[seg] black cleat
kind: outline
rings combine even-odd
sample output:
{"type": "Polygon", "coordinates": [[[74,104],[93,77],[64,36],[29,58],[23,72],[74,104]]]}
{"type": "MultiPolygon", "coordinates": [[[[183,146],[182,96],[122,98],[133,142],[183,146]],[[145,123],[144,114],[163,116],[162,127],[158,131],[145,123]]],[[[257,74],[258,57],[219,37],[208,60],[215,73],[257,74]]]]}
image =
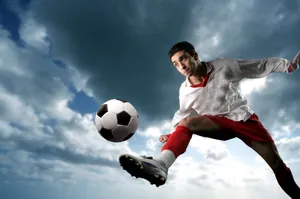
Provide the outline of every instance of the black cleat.
{"type": "Polygon", "coordinates": [[[155,184],[158,187],[166,183],[168,171],[164,164],[159,162],[151,157],[142,156],[140,157],[136,157],[128,154],[124,154],[119,157],[119,159],[120,165],[132,176],[136,177],[137,178],[142,178],[150,182],[151,185],[155,184]]]}

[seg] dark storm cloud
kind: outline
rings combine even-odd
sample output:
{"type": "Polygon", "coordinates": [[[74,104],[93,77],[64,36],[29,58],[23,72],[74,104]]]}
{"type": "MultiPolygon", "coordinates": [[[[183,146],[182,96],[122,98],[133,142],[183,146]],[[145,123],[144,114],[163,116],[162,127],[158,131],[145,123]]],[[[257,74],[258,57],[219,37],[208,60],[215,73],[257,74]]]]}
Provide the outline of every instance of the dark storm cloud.
{"type": "Polygon", "coordinates": [[[249,15],[240,28],[241,32],[237,31],[240,34],[237,46],[239,48],[232,52],[237,56],[247,58],[259,58],[269,56],[279,56],[279,54],[284,52],[286,52],[282,55],[291,60],[300,48],[300,39],[298,35],[300,34],[300,0],[292,0],[288,2],[267,0],[268,1],[254,1],[253,9],[248,12],[249,15]]]}
{"type": "Polygon", "coordinates": [[[90,75],[89,85],[93,90],[98,100],[104,100],[112,98],[124,98],[133,103],[139,111],[156,116],[169,116],[177,109],[178,85],[173,85],[165,91],[165,85],[177,78],[175,69],[171,67],[167,54],[170,47],[176,42],[185,38],[189,34],[188,23],[190,15],[187,11],[192,9],[196,1],[189,1],[185,2],[179,1],[108,1],[104,2],[92,1],[85,2],[68,0],[58,1],[34,1],[32,8],[36,19],[46,26],[49,36],[52,41],[55,55],[67,57],[83,73],[90,75]]]}
{"type": "MultiPolygon", "coordinates": [[[[259,116],[263,121],[263,122],[268,128],[275,127],[282,127],[282,125],[286,125],[292,122],[300,123],[300,112],[299,108],[300,100],[299,88],[300,80],[299,82],[300,74],[300,70],[292,74],[288,75],[283,73],[275,74],[270,75],[272,78],[266,82],[265,89],[260,92],[254,93],[249,99],[254,110],[259,116]]],[[[272,131],[269,133],[273,133],[272,131]]]]}
{"type": "Polygon", "coordinates": [[[193,37],[193,41],[198,39],[200,52],[209,52],[212,59],[216,56],[244,58],[259,58],[271,56],[278,56],[281,52],[291,60],[294,54],[299,50],[300,40],[299,36],[300,32],[300,0],[292,0],[288,3],[278,0],[271,0],[261,1],[257,0],[249,1],[232,1],[228,0],[223,2],[210,1],[206,3],[200,3],[195,7],[191,20],[190,25],[195,27],[197,31],[193,37]],[[204,41],[210,39],[215,35],[219,35],[220,38],[218,46],[214,48],[213,43],[209,40],[210,44],[203,46],[204,41]]]}
{"type": "Polygon", "coordinates": [[[277,146],[280,151],[284,151],[284,153],[290,156],[294,157],[296,155],[300,155],[300,137],[296,137],[296,138],[287,139],[283,139],[278,142],[277,145],[277,146]]]}
{"type": "MultiPolygon", "coordinates": [[[[135,105],[139,112],[154,118],[170,118],[178,107],[178,87],[183,80],[171,65],[167,57],[167,51],[176,41],[187,40],[193,42],[199,47],[200,57],[202,52],[207,54],[212,59],[217,56],[241,58],[259,58],[282,55],[291,60],[299,48],[300,42],[299,38],[300,32],[299,1],[291,1],[287,4],[280,1],[217,1],[167,1],[113,1],[102,3],[98,1],[80,2],[68,0],[56,1],[47,1],[34,1],[31,7],[36,19],[46,26],[50,38],[53,42],[54,54],[68,59],[84,74],[90,75],[88,86],[92,88],[98,101],[117,97],[127,99],[135,105]],[[218,34],[218,45],[214,46],[212,38],[218,34]]],[[[276,105],[288,99],[294,101],[300,98],[280,95],[277,99],[272,98],[276,105]]],[[[299,77],[298,74],[290,77],[283,77],[283,81],[296,82],[292,79],[299,77]]],[[[270,95],[265,95],[265,101],[269,101],[274,93],[274,89],[269,89],[270,95]]],[[[254,105],[256,110],[264,107],[254,105]]],[[[285,92],[283,87],[279,92],[285,92]]]]}
{"type": "MultiPolygon", "coordinates": [[[[280,57],[292,60],[296,54],[300,49],[300,0],[293,0],[288,3],[280,1],[260,1],[256,0],[247,2],[227,1],[227,4],[216,4],[212,1],[197,9],[194,13],[194,19],[200,13],[201,16],[193,21],[194,26],[198,27],[197,34],[194,39],[199,38],[200,52],[209,53],[211,57],[217,56],[238,58],[251,59],[255,59],[269,57],[280,57]],[[219,43],[216,47],[210,46],[201,48],[201,44],[205,43],[206,39],[210,41],[210,37],[215,34],[220,34],[219,43]],[[211,14],[214,9],[219,12],[211,14]],[[205,37],[201,39],[201,34],[205,37]],[[212,18],[208,18],[209,14],[212,18]]],[[[251,106],[263,122],[268,128],[275,127],[279,127],[291,121],[300,122],[300,107],[299,109],[300,99],[299,88],[300,70],[290,75],[284,73],[280,74],[271,74],[264,90],[258,93],[253,93],[249,99],[251,106]]]]}

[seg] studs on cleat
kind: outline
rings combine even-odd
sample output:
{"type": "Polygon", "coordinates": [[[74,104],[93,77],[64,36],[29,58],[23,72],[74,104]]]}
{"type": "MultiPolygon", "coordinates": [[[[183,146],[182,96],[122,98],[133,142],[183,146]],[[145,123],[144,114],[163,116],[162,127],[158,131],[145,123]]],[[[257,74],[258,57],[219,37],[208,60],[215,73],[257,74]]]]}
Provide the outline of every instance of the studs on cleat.
{"type": "Polygon", "coordinates": [[[138,162],[136,162],[136,166],[140,169],[142,169],[142,165],[138,162]]]}
{"type": "Polygon", "coordinates": [[[148,181],[152,185],[156,185],[154,186],[158,187],[165,183],[166,179],[166,178],[158,172],[151,172],[147,171],[148,164],[145,164],[149,162],[146,162],[144,165],[144,162],[137,158],[136,160],[135,158],[128,155],[124,155],[120,157],[120,166],[121,166],[123,170],[127,171],[131,176],[137,178],[135,179],[142,178],[148,181]]]}

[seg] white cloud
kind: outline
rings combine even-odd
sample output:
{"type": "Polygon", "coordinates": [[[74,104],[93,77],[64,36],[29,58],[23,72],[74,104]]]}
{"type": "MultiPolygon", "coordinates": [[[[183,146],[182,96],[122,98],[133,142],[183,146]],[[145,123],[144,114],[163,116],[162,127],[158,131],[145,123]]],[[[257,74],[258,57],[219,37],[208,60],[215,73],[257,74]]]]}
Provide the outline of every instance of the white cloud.
{"type": "Polygon", "coordinates": [[[212,45],[214,46],[218,46],[220,42],[220,34],[216,34],[216,35],[212,37],[212,45]]]}
{"type": "Polygon", "coordinates": [[[148,151],[149,152],[145,151],[142,153],[147,154],[155,152],[159,152],[161,148],[161,144],[159,141],[159,137],[162,135],[170,134],[171,133],[175,130],[170,121],[165,120],[160,123],[148,126],[147,125],[145,129],[139,129],[141,130],[137,131],[138,136],[141,136],[142,138],[146,138],[146,142],[145,149],[150,150],[148,151]]]}
{"type": "Polygon", "coordinates": [[[230,155],[227,158],[217,162],[208,160],[203,162],[195,161],[192,157],[182,156],[175,162],[169,171],[169,175],[173,177],[168,182],[168,186],[178,189],[177,193],[187,196],[190,198],[195,198],[199,197],[199,192],[203,198],[213,197],[217,198],[226,196],[232,198],[253,198],[253,194],[259,197],[265,193],[270,194],[269,197],[277,196],[279,198],[283,196],[284,198],[284,193],[279,189],[275,188],[277,185],[272,172],[271,169],[263,164],[259,167],[254,167],[240,161],[235,157],[230,155]],[[272,193],[268,192],[275,189],[277,190],[272,193]]]}
{"type": "MultiPolygon", "coordinates": [[[[279,150],[283,152],[284,153],[288,153],[290,155],[297,157],[297,153],[299,156],[300,152],[300,136],[296,136],[298,137],[287,138],[283,138],[279,140],[276,144],[279,150]]],[[[299,157],[298,160],[300,160],[299,157]]]]}
{"type": "Polygon", "coordinates": [[[50,43],[47,39],[47,32],[46,27],[43,26],[37,23],[32,16],[31,12],[27,12],[26,15],[21,17],[23,21],[20,28],[19,33],[20,31],[21,39],[28,45],[33,47],[38,51],[36,52],[41,52],[45,54],[47,54],[49,50],[50,44],[50,43]]]}
{"type": "Polygon", "coordinates": [[[221,160],[224,158],[226,158],[229,152],[227,148],[226,144],[220,141],[209,138],[207,138],[199,136],[193,136],[193,137],[190,143],[190,146],[194,148],[198,152],[202,154],[205,158],[210,159],[217,160],[221,160]]]}
{"type": "Polygon", "coordinates": [[[0,84],[0,111],[1,109],[0,118],[2,118],[4,122],[5,121],[17,124],[18,125],[28,128],[35,127],[39,127],[40,125],[40,120],[38,116],[36,114],[34,109],[27,104],[22,102],[22,101],[19,96],[11,94],[9,94],[0,84]]]}
{"type": "Polygon", "coordinates": [[[154,138],[158,139],[159,136],[163,134],[168,134],[175,130],[171,123],[171,121],[161,121],[163,122],[153,125],[149,126],[145,129],[141,129],[141,131],[139,131],[139,135],[149,138],[154,138]]]}
{"type": "Polygon", "coordinates": [[[159,127],[151,126],[149,127],[144,131],[140,131],[141,133],[139,134],[147,137],[158,138],[161,134],[161,129],[159,127]]]}
{"type": "Polygon", "coordinates": [[[157,141],[151,140],[147,140],[146,143],[146,148],[150,150],[151,151],[155,151],[156,150],[158,145],[158,141],[156,140],[157,141]]]}
{"type": "Polygon", "coordinates": [[[254,92],[258,92],[262,91],[265,87],[266,85],[267,77],[263,77],[265,78],[253,79],[251,79],[243,80],[240,85],[241,85],[241,93],[244,95],[249,95],[254,92]]]}
{"type": "MultiPolygon", "coordinates": [[[[94,166],[97,172],[104,171],[106,166],[116,168],[118,155],[124,152],[134,153],[129,147],[127,142],[117,144],[108,142],[99,135],[95,128],[92,114],[83,115],[71,109],[69,105],[74,96],[62,79],[65,77],[71,79],[73,73],[68,73],[68,69],[60,70],[50,63],[50,60],[38,59],[39,55],[27,48],[19,48],[7,37],[0,37],[0,61],[1,59],[0,69],[3,76],[0,81],[0,116],[1,120],[0,125],[0,148],[8,151],[4,154],[0,155],[1,162],[0,171],[7,176],[12,175],[22,180],[40,180],[52,182],[54,181],[67,182],[71,183],[79,179],[93,181],[95,174],[90,172],[90,167],[94,166]]],[[[35,45],[35,40],[28,40],[28,42],[35,45]]]]}

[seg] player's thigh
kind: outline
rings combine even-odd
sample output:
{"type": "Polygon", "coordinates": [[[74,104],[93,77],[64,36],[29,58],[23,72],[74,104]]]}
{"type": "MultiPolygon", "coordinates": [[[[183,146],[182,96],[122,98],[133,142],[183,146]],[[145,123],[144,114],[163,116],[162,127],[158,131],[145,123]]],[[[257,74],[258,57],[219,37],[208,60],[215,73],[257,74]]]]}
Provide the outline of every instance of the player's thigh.
{"type": "Polygon", "coordinates": [[[179,125],[187,126],[191,131],[212,131],[219,130],[220,128],[218,125],[208,118],[204,116],[200,115],[199,116],[195,116],[187,117],[183,119],[179,122],[179,125]]]}
{"type": "Polygon", "coordinates": [[[180,121],[179,125],[187,126],[191,131],[192,133],[200,136],[205,137],[221,140],[228,140],[233,138],[236,137],[234,133],[227,129],[222,128],[212,120],[205,116],[199,115],[200,116],[195,116],[184,118],[184,119],[180,121]]]}
{"type": "Polygon", "coordinates": [[[251,142],[252,146],[251,147],[260,155],[273,170],[279,167],[283,162],[282,160],[275,144],[270,142],[253,141],[251,142]]]}

